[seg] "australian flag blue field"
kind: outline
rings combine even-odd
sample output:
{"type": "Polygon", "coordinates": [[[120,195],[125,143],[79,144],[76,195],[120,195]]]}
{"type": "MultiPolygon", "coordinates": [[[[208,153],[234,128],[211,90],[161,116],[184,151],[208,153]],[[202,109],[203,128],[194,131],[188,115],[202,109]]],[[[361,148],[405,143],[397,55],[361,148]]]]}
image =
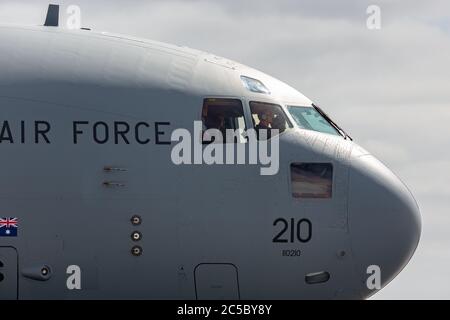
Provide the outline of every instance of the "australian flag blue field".
{"type": "Polygon", "coordinates": [[[0,218],[0,237],[17,237],[18,231],[18,218],[0,218]]]}

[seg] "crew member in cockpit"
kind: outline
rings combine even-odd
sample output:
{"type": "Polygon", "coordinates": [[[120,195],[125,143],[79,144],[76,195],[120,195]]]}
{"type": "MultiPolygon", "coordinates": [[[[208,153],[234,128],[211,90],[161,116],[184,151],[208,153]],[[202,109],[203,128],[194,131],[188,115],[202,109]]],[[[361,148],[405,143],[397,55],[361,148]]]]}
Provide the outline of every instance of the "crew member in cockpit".
{"type": "Polygon", "coordinates": [[[267,134],[267,139],[271,139],[271,130],[273,118],[273,113],[268,110],[266,110],[259,114],[258,115],[259,121],[258,125],[254,126],[257,134],[258,140],[261,140],[265,137],[263,136],[262,135],[260,139],[260,135],[263,131],[261,130],[266,130],[267,134]]]}
{"type": "Polygon", "coordinates": [[[277,115],[277,116],[273,118],[273,120],[271,124],[271,128],[279,130],[279,133],[281,133],[285,131],[286,129],[286,121],[284,117],[282,115],[278,114],[277,115]]]}
{"type": "Polygon", "coordinates": [[[204,143],[209,143],[208,141],[216,142],[218,141],[214,141],[214,137],[209,137],[209,136],[206,130],[211,129],[216,129],[220,131],[222,135],[222,143],[226,137],[225,132],[226,132],[225,127],[225,123],[223,115],[217,114],[216,114],[207,118],[204,122],[204,130],[203,139],[204,143]]]}

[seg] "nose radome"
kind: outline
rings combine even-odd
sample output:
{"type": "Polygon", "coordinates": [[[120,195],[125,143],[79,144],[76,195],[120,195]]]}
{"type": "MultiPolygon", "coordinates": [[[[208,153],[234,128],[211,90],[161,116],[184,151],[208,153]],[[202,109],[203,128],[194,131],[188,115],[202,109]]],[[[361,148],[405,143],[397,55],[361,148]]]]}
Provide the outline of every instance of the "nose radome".
{"type": "Polygon", "coordinates": [[[381,286],[387,285],[407,264],[416,250],[421,235],[421,217],[417,203],[408,189],[390,170],[374,157],[369,155],[353,157],[350,171],[348,207],[349,213],[349,229],[351,238],[353,258],[357,272],[362,282],[361,297],[367,297],[377,292],[366,287],[366,281],[370,275],[367,268],[374,265],[380,267],[381,273],[381,286]]]}

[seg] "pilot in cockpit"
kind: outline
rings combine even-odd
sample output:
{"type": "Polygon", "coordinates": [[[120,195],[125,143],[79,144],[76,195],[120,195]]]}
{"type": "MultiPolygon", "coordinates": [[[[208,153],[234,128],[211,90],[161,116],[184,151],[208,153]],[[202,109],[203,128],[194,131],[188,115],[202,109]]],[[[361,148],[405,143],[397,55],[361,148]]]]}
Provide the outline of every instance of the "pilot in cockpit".
{"type": "Polygon", "coordinates": [[[256,133],[258,138],[258,140],[265,140],[263,135],[262,137],[261,135],[264,129],[267,133],[266,138],[269,139],[271,138],[271,132],[273,117],[273,113],[269,110],[264,110],[259,113],[258,114],[259,123],[255,126],[256,133]]]}
{"type": "Polygon", "coordinates": [[[213,114],[205,119],[204,122],[203,135],[203,139],[204,143],[210,141],[214,142],[215,141],[214,137],[209,136],[207,131],[205,130],[212,129],[216,129],[220,131],[224,140],[225,136],[226,138],[225,131],[225,120],[222,114],[213,114]]]}
{"type": "Polygon", "coordinates": [[[280,131],[278,132],[281,133],[285,131],[286,129],[286,121],[284,117],[282,115],[278,114],[273,119],[271,126],[272,129],[276,129],[280,131]]]}

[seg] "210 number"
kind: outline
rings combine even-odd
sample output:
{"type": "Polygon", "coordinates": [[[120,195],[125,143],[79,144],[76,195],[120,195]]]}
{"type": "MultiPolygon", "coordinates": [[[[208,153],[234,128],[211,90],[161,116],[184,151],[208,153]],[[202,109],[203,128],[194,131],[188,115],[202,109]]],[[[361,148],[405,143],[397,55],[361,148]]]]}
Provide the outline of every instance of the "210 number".
{"type": "Polygon", "coordinates": [[[285,218],[280,218],[275,220],[273,224],[275,227],[280,224],[282,225],[282,229],[273,239],[273,243],[293,243],[297,241],[305,243],[311,240],[312,236],[312,223],[307,219],[302,219],[295,223],[295,219],[291,218],[289,222],[285,218]],[[286,234],[287,232],[287,238],[285,234],[286,234]]]}

